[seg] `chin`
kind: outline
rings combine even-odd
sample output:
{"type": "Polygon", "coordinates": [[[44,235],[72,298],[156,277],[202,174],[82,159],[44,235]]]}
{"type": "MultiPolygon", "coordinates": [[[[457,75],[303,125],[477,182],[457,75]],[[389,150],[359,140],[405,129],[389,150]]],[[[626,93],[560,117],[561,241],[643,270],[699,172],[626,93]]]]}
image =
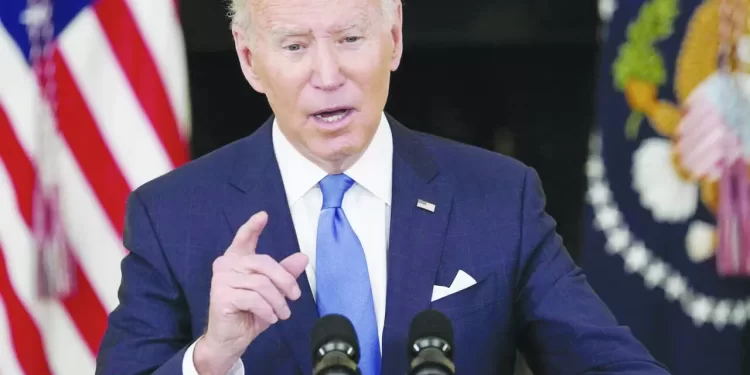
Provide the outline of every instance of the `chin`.
{"type": "Polygon", "coordinates": [[[319,142],[313,147],[312,151],[321,158],[331,162],[343,162],[350,158],[359,155],[364,149],[362,142],[355,142],[349,137],[344,136],[331,139],[326,139],[319,142]]]}

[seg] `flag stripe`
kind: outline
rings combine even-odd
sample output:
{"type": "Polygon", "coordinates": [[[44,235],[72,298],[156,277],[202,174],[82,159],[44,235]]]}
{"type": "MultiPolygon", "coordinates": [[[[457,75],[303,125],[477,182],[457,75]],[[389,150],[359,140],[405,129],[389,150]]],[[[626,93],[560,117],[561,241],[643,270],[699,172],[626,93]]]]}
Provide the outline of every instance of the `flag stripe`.
{"type": "Polygon", "coordinates": [[[111,223],[119,235],[122,235],[125,210],[124,204],[130,192],[128,185],[97,127],[85,102],[76,86],[66,63],[57,51],[55,55],[57,85],[58,89],[58,111],[57,115],[59,127],[75,158],[101,204],[104,208],[111,223]]]}
{"type": "Polygon", "coordinates": [[[126,252],[122,244],[121,239],[110,224],[105,213],[100,205],[82,173],[75,162],[70,149],[65,146],[59,161],[60,171],[62,218],[72,247],[76,253],[81,266],[88,277],[97,296],[106,311],[112,311],[118,303],[117,292],[121,276],[120,261],[126,252]]]}
{"type": "MultiPolygon", "coordinates": [[[[21,367],[19,360],[16,356],[23,356],[30,357],[30,355],[37,353],[32,345],[26,345],[15,348],[11,338],[13,328],[10,318],[2,301],[2,294],[0,291],[0,374],[5,375],[23,375],[24,371],[21,367]]],[[[46,359],[39,361],[34,360],[34,366],[39,367],[38,369],[34,367],[27,367],[26,372],[30,374],[48,375],[50,372],[48,367],[46,373],[41,367],[42,365],[46,366],[46,359]]],[[[38,330],[32,323],[32,327],[23,332],[35,331],[38,338],[38,330]]],[[[24,325],[23,318],[14,317],[13,323],[17,320],[24,325]]],[[[0,284],[2,280],[4,274],[0,271],[0,284]]],[[[20,328],[15,329],[20,332],[20,328]]],[[[39,339],[40,345],[41,347],[41,339],[39,339]]],[[[24,314],[28,314],[23,310],[24,314]]],[[[26,316],[29,321],[31,320],[26,316]]]]}
{"type": "Polygon", "coordinates": [[[128,82],[109,43],[103,33],[102,25],[91,10],[83,10],[60,37],[60,51],[81,96],[90,110],[92,118],[118,166],[128,184],[128,190],[135,188],[172,168],[172,163],[128,82]],[[86,44],[78,42],[85,38],[86,44]]]}
{"type": "MultiPolygon", "coordinates": [[[[2,252],[12,288],[16,293],[20,301],[39,330],[51,369],[56,374],[94,373],[93,355],[85,343],[69,314],[57,300],[41,301],[36,294],[37,279],[36,266],[38,252],[34,249],[32,236],[18,210],[17,202],[11,181],[3,161],[0,165],[0,202],[4,202],[0,207],[0,248],[2,252]]],[[[83,322],[82,315],[88,313],[87,310],[75,312],[84,324],[89,324],[94,317],[89,317],[83,322]]]]}
{"type": "Polygon", "coordinates": [[[189,105],[190,101],[188,85],[187,63],[184,57],[185,53],[184,39],[179,18],[177,1],[127,0],[127,4],[142,36],[155,63],[172,104],[183,139],[187,140],[190,135],[189,105]]]}
{"type": "MultiPolygon", "coordinates": [[[[15,191],[16,201],[23,219],[28,229],[32,221],[31,214],[32,194],[35,176],[33,164],[18,141],[12,128],[12,124],[21,129],[23,124],[27,128],[31,128],[33,123],[23,123],[18,120],[11,123],[5,116],[5,121],[0,121],[0,159],[12,161],[12,163],[5,163],[8,167],[8,172],[15,191]]],[[[93,292],[90,282],[80,270],[80,265],[75,263],[77,287],[76,294],[64,300],[63,304],[70,314],[83,339],[91,352],[95,353],[98,348],[99,341],[106,327],[106,311],[93,292]]],[[[0,100],[4,100],[8,95],[2,95],[0,100]]],[[[29,251],[35,251],[32,247],[29,251]]]]}
{"type": "Polygon", "coordinates": [[[107,313],[91,288],[91,284],[80,268],[80,262],[73,263],[74,269],[74,274],[76,285],[75,293],[63,299],[62,302],[65,308],[72,317],[76,327],[92,354],[97,354],[101,338],[104,334],[107,326],[107,313]]]}
{"type": "MultiPolygon", "coordinates": [[[[7,169],[10,182],[13,188],[16,204],[28,231],[32,224],[31,208],[32,196],[27,193],[33,191],[35,176],[33,164],[21,147],[6,116],[2,116],[5,120],[0,119],[0,160],[13,160],[13,163],[4,163],[13,167],[7,169]]],[[[80,270],[80,265],[75,264],[77,288],[76,294],[64,300],[63,302],[93,354],[98,348],[99,340],[106,327],[106,312],[94,293],[88,279],[80,270]]],[[[31,247],[28,251],[37,251],[31,247]]]]}
{"type": "MultiPolygon", "coordinates": [[[[37,110],[40,93],[39,86],[21,51],[5,28],[0,24],[0,81],[0,103],[6,112],[7,118],[16,123],[25,125],[16,128],[16,134],[27,155],[32,155],[36,128],[32,125],[36,123],[37,110]]],[[[10,159],[10,167],[14,163],[15,159],[10,159]]],[[[21,194],[31,194],[30,190],[21,194]]]]}
{"type": "Polygon", "coordinates": [[[187,153],[177,122],[160,76],[147,48],[126,4],[121,0],[99,0],[94,7],[107,37],[117,58],[153,127],[172,161],[173,165],[181,165],[187,160],[187,153]]]}
{"type": "Polygon", "coordinates": [[[7,266],[1,245],[0,248],[0,296],[2,296],[2,303],[6,306],[8,319],[11,322],[8,339],[12,339],[13,347],[15,348],[16,358],[18,362],[26,374],[33,374],[46,375],[51,373],[39,329],[30,316],[16,294],[10,281],[7,266]]]}
{"type": "MultiPolygon", "coordinates": [[[[106,310],[111,311],[118,304],[117,293],[121,272],[119,263],[125,253],[120,236],[115,230],[75,160],[67,144],[59,138],[56,145],[61,152],[58,156],[61,200],[64,225],[73,249],[78,255],[81,267],[91,282],[91,286],[106,310]]],[[[0,102],[10,103],[16,109],[26,107],[27,111],[12,111],[8,117],[12,120],[6,129],[0,129],[0,144],[7,156],[13,163],[8,164],[15,183],[30,187],[34,179],[33,167],[30,160],[27,156],[34,147],[35,140],[31,131],[35,126],[34,118],[24,115],[33,112],[30,108],[35,108],[41,120],[51,120],[51,114],[48,107],[41,99],[38,91],[25,89],[30,87],[37,88],[33,75],[25,74],[29,69],[23,69],[25,64],[19,50],[8,51],[5,56],[10,57],[3,63],[9,70],[0,70],[0,81],[5,78],[16,90],[4,91],[0,84],[0,102]],[[18,136],[17,141],[13,142],[13,133],[18,136]]],[[[24,189],[16,186],[23,216],[31,218],[31,189],[24,189]]],[[[2,32],[0,34],[0,51],[3,47],[2,32]]]]}
{"type": "MultiPolygon", "coordinates": [[[[19,300],[10,282],[5,259],[0,249],[0,295],[7,309],[7,313],[10,320],[12,329],[11,333],[18,360],[27,374],[50,374],[39,330],[19,300]]],[[[13,160],[13,163],[5,163],[10,173],[18,176],[15,182],[15,191],[19,192],[18,196],[19,208],[23,215],[31,215],[31,189],[22,190],[18,187],[28,184],[33,184],[34,175],[28,171],[32,170],[31,165],[25,157],[19,145],[13,141],[14,136],[11,132],[10,122],[0,102],[0,163],[4,160],[13,160]]],[[[10,205],[6,203],[2,205],[10,205]]]]}
{"type": "Polygon", "coordinates": [[[16,137],[10,122],[6,114],[2,105],[2,101],[3,97],[0,97],[0,160],[9,161],[13,163],[5,163],[10,175],[14,177],[11,181],[13,183],[17,198],[17,204],[22,216],[26,219],[27,225],[31,225],[32,209],[32,187],[35,179],[34,168],[31,162],[27,157],[16,137]]]}

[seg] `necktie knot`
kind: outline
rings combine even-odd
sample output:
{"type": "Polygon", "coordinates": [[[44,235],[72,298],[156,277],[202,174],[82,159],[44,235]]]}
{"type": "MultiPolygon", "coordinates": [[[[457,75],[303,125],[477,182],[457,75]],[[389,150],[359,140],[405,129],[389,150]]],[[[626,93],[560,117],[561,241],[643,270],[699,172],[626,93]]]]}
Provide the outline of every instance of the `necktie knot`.
{"type": "Polygon", "coordinates": [[[329,175],[321,180],[319,184],[323,195],[323,209],[330,208],[340,208],[342,204],[344,193],[353,185],[354,181],[350,177],[344,174],[337,174],[333,175],[329,175]]]}

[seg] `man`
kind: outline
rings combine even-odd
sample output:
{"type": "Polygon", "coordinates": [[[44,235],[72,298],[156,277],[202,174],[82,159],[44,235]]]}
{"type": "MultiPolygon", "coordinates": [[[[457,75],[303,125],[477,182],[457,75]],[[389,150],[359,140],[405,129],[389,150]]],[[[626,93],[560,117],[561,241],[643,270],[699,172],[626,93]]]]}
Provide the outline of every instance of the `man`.
{"type": "Polygon", "coordinates": [[[466,374],[512,374],[517,348],[524,352],[536,374],[668,374],[623,327],[619,327],[568,256],[543,209],[544,199],[536,173],[523,165],[493,153],[411,131],[382,112],[388,95],[389,73],[398,67],[402,52],[402,12],[400,0],[236,0],[234,6],[233,33],[242,71],[254,89],[266,95],[275,116],[251,135],[139,188],[129,198],[124,242],[130,253],[122,263],[123,277],[118,308],[112,312],[98,358],[97,374],[311,374],[310,331],[320,315],[343,313],[353,322],[360,341],[363,375],[407,373],[406,341],[410,320],[428,307],[442,311],[454,322],[456,371],[466,374]]]}

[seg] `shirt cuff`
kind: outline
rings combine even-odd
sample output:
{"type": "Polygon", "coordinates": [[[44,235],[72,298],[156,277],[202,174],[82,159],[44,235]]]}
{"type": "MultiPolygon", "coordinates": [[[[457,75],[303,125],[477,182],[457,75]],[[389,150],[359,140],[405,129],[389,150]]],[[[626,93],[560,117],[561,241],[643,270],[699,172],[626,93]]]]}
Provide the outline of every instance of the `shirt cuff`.
{"type": "MultiPolygon", "coordinates": [[[[193,343],[193,344],[189,346],[184,355],[182,365],[182,369],[183,375],[199,375],[195,367],[193,359],[193,355],[195,347],[200,338],[193,343]]],[[[229,371],[226,375],[244,375],[244,365],[240,358],[237,361],[229,371]]]]}

